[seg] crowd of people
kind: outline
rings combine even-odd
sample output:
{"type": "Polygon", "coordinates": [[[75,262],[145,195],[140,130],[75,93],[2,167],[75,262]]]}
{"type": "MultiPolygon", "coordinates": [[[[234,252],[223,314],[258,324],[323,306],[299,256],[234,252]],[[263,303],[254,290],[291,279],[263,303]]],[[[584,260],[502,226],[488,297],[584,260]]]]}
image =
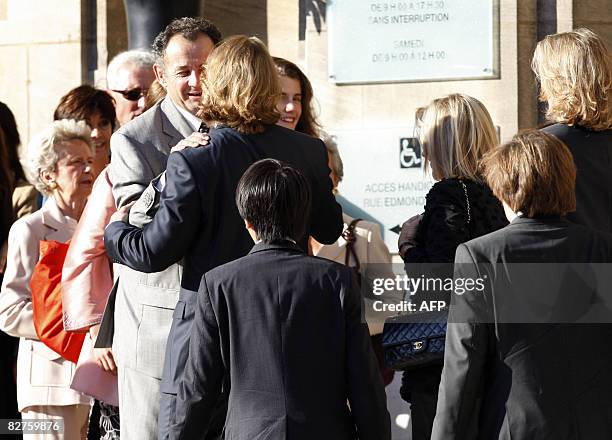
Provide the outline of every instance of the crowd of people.
{"type": "MultiPolygon", "coordinates": [[[[19,133],[10,109],[0,104],[0,334],[2,346],[0,417],[63,421],[63,433],[43,432],[27,438],[106,439],[391,439],[391,422],[384,391],[395,375],[385,362],[382,323],[396,312],[373,313],[370,280],[396,277],[378,224],[344,214],[334,195],[345,175],[337,144],[317,122],[312,84],[295,63],[271,55],[259,38],[236,35],[224,39],[215,25],[201,17],[174,19],[154,40],[151,51],[137,50],[118,54],[108,65],[106,91],[82,84],[62,96],[49,124],[19,153],[19,133]]],[[[476,278],[485,272],[488,286],[481,295],[446,293],[443,300],[450,303],[443,360],[402,370],[401,397],[411,405],[412,439],[612,439],[612,348],[606,348],[612,329],[605,312],[591,322],[580,321],[594,303],[608,305],[600,288],[569,281],[549,302],[544,283],[530,282],[547,272],[536,269],[527,283],[513,271],[518,263],[610,263],[612,252],[612,55],[600,37],[587,29],[546,36],[536,47],[532,64],[551,125],[519,133],[502,145],[486,106],[473,97],[457,93],[438,98],[416,110],[415,123],[426,166],[436,182],[427,195],[424,212],[405,221],[397,244],[409,277],[437,264],[436,277],[476,278]],[[517,319],[512,303],[545,317],[535,322],[517,319]]],[[[393,290],[384,294],[386,304],[426,301],[416,293],[393,290]]]]}

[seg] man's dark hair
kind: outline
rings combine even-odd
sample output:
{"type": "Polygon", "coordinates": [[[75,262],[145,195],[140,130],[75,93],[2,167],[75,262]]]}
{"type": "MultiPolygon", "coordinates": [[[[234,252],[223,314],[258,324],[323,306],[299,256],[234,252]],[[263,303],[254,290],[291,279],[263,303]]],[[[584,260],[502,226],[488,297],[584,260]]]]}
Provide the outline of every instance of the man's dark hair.
{"type": "Polygon", "coordinates": [[[179,34],[190,41],[195,41],[201,33],[208,36],[216,46],[222,39],[221,33],[215,25],[206,19],[199,17],[184,17],[182,18],[174,19],[166,28],[157,35],[152,45],[152,50],[158,61],[161,62],[170,39],[175,35],[179,34]]]}
{"type": "Polygon", "coordinates": [[[255,163],[248,168],[239,181],[236,192],[236,203],[241,217],[250,222],[259,239],[266,243],[287,239],[299,240],[305,233],[311,205],[311,191],[309,182],[298,170],[285,163],[272,159],[265,159],[255,163]]]}

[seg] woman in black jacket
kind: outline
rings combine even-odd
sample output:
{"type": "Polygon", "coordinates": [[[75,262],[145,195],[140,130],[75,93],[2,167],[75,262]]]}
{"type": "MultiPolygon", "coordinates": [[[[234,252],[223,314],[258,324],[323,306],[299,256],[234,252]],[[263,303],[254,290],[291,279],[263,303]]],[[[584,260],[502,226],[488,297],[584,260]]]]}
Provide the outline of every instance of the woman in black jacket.
{"type": "Polygon", "coordinates": [[[568,220],[602,231],[612,232],[612,128],[612,53],[602,38],[585,28],[548,36],[538,43],[533,56],[532,67],[540,83],[540,100],[547,103],[547,119],[554,123],[542,130],[557,137],[570,149],[577,168],[576,185],[577,211],[568,214],[568,220]]]}
{"type": "Polygon", "coordinates": [[[612,235],[566,221],[565,215],[576,208],[574,189],[576,171],[569,149],[553,136],[536,129],[515,136],[512,140],[489,153],[483,160],[483,173],[491,189],[503,202],[511,222],[507,227],[458,246],[455,260],[455,276],[467,279],[482,279],[481,287],[469,289],[453,296],[449,312],[444,368],[432,436],[433,440],[537,440],[560,439],[609,440],[612,436],[612,377],[609,372],[612,368],[612,310],[610,296],[610,262],[612,258],[612,235]]]}
{"type": "MultiPolygon", "coordinates": [[[[456,249],[459,244],[503,227],[508,223],[501,204],[481,178],[479,171],[479,162],[483,155],[497,145],[497,135],[490,116],[483,104],[474,98],[461,94],[453,94],[436,100],[417,112],[417,129],[426,160],[425,170],[430,168],[436,182],[427,195],[424,213],[410,219],[403,225],[399,246],[408,276],[414,278],[424,274],[429,277],[446,279],[453,276],[453,263],[456,249]]],[[[411,403],[412,429],[412,440],[429,439],[435,414],[442,364],[404,371],[401,392],[403,399],[411,403]]],[[[423,301],[442,299],[430,292],[427,296],[414,295],[411,300],[419,310],[423,301]]]]}

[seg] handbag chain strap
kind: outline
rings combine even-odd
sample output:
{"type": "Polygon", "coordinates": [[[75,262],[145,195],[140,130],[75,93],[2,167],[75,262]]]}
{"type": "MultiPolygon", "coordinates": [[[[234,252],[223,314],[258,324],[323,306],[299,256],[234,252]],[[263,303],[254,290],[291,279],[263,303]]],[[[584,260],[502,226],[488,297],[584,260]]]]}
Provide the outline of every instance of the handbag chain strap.
{"type": "Polygon", "coordinates": [[[356,252],[354,248],[354,244],[356,240],[355,228],[357,223],[363,219],[353,219],[347,227],[343,232],[342,236],[346,242],[345,265],[349,266],[350,259],[351,255],[355,261],[355,268],[359,273],[360,267],[360,262],[357,256],[356,252]]]}
{"type": "Polygon", "coordinates": [[[463,181],[464,180],[460,180],[460,182],[463,187],[464,192],[466,200],[467,212],[467,223],[470,224],[471,220],[471,209],[468,194],[467,187],[463,181]]]}

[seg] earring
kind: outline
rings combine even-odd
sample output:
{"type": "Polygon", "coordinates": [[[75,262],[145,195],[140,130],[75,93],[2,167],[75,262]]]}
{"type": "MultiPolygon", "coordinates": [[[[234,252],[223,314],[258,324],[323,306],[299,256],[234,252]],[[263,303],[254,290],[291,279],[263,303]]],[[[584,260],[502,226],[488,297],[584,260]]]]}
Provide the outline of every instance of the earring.
{"type": "Polygon", "coordinates": [[[49,189],[53,190],[57,188],[57,184],[54,180],[50,180],[52,181],[49,181],[47,187],[48,185],[49,189]]]}

